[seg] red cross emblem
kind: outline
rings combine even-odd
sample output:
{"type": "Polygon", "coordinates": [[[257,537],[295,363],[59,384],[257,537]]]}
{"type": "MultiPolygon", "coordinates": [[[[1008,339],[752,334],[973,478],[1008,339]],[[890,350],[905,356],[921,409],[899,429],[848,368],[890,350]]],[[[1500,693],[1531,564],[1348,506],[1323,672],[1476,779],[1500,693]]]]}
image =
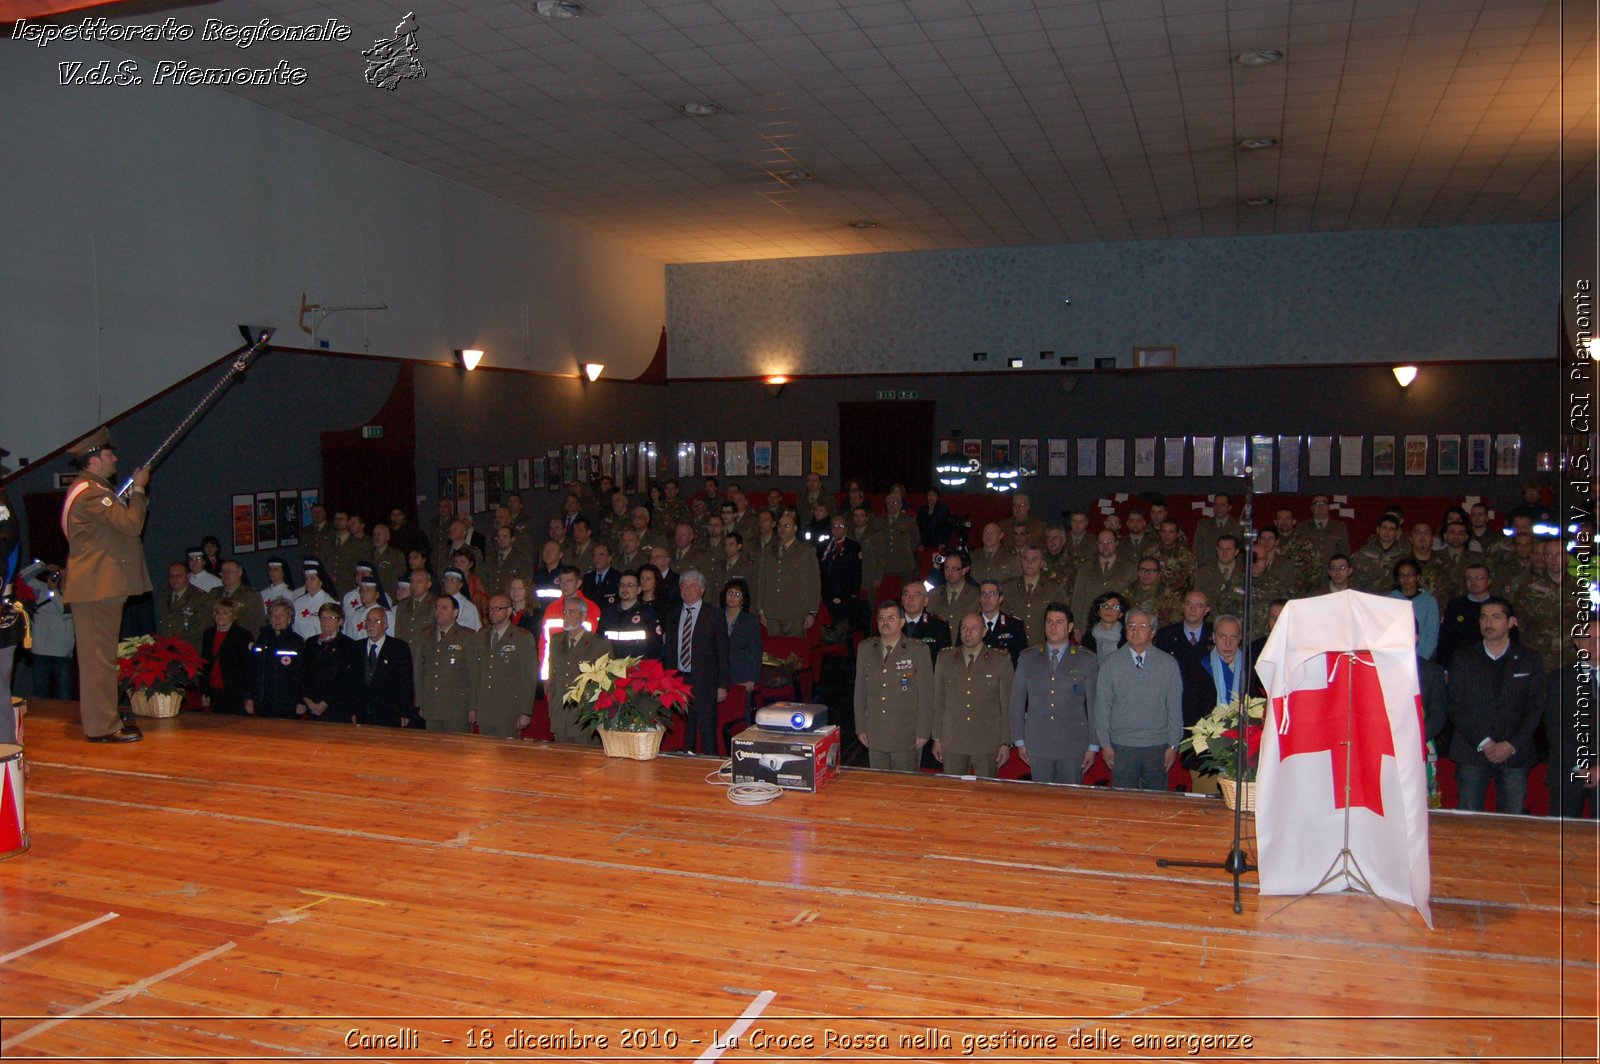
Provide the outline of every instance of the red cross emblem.
{"type": "Polygon", "coordinates": [[[358,622],[356,626],[359,632],[365,630],[365,622],[358,622]]]}
{"type": "Polygon", "coordinates": [[[308,618],[310,614],[309,608],[303,608],[301,612],[301,618],[308,618]]]}
{"type": "MultiPolygon", "coordinates": [[[[1381,817],[1384,813],[1381,792],[1381,768],[1383,755],[1394,756],[1395,752],[1381,685],[1370,652],[1355,653],[1353,662],[1346,654],[1327,652],[1324,663],[1330,678],[1325,688],[1297,690],[1273,702],[1281,720],[1288,700],[1289,729],[1279,734],[1279,754],[1284,759],[1298,754],[1328,751],[1331,755],[1335,809],[1344,808],[1347,777],[1345,746],[1353,741],[1348,773],[1351,807],[1365,807],[1381,817]]],[[[1420,720],[1420,694],[1416,698],[1420,720]]]]}

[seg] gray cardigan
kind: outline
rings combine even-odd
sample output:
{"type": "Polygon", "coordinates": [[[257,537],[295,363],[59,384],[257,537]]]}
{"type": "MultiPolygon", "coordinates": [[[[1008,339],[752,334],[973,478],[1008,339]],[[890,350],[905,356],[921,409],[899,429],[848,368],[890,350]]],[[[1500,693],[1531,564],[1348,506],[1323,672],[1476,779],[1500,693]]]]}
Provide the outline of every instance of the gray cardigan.
{"type": "Polygon", "coordinates": [[[1145,652],[1143,669],[1136,668],[1132,647],[1124,646],[1109,658],[1102,659],[1098,672],[1094,710],[1095,742],[1103,748],[1111,744],[1131,747],[1178,746],[1183,735],[1181,674],[1175,658],[1151,645],[1145,652]]]}

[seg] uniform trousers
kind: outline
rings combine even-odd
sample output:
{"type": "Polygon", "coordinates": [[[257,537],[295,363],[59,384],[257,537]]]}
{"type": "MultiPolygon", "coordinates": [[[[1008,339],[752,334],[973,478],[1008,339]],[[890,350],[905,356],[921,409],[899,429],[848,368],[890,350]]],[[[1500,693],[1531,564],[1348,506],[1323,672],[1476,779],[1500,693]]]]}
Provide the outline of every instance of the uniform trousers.
{"type": "Polygon", "coordinates": [[[80,717],[85,737],[94,737],[117,732],[121,727],[118,705],[118,671],[116,653],[121,627],[125,595],[114,598],[72,603],[79,663],[80,717]]]}
{"type": "Polygon", "coordinates": [[[1163,791],[1167,789],[1168,771],[1164,763],[1165,753],[1168,747],[1164,745],[1148,746],[1126,746],[1114,743],[1114,764],[1112,768],[1112,786],[1116,788],[1163,791]]]}
{"type": "Polygon", "coordinates": [[[870,768],[904,772],[917,772],[920,765],[921,751],[915,747],[902,750],[884,751],[869,747],[869,764],[870,768]]]}
{"type": "Polygon", "coordinates": [[[1033,782],[1050,783],[1081,784],[1083,776],[1081,765],[1081,758],[1076,760],[1065,758],[1045,758],[1031,755],[1028,762],[1033,782]]]}
{"type": "Polygon", "coordinates": [[[945,774],[962,776],[969,775],[985,778],[995,778],[998,770],[996,757],[953,752],[945,748],[943,763],[945,774]]]}

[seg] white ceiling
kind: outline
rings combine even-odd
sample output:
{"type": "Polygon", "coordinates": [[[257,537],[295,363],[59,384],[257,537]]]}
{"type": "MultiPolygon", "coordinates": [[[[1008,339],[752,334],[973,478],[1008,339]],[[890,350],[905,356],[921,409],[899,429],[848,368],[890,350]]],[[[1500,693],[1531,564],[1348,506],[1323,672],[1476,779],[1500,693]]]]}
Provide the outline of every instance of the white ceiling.
{"type": "Polygon", "coordinates": [[[210,42],[120,46],[144,58],[183,58],[204,66],[269,65],[282,57],[311,71],[304,87],[231,89],[287,115],[669,263],[946,248],[1558,220],[1564,191],[1593,195],[1593,151],[1560,154],[1564,134],[1592,131],[1596,122],[1594,22],[1563,25],[1561,3],[1543,0],[583,0],[589,14],[566,22],[536,17],[532,3],[497,0],[226,0],[170,12],[183,21],[308,23],[334,17],[355,27],[348,44],[259,44],[247,51],[210,42]],[[387,35],[414,4],[425,77],[386,91],[364,83],[358,50],[387,35]],[[1254,69],[1234,63],[1239,51],[1281,48],[1284,62],[1254,69]],[[676,109],[687,100],[713,100],[724,113],[691,119],[676,109]],[[1281,138],[1280,147],[1247,153],[1235,142],[1260,135],[1281,138]],[[815,179],[785,184],[769,171],[799,167],[815,179]],[[1270,207],[1241,206],[1252,196],[1274,197],[1270,207]],[[862,232],[846,224],[866,218],[880,227],[862,232]]]}

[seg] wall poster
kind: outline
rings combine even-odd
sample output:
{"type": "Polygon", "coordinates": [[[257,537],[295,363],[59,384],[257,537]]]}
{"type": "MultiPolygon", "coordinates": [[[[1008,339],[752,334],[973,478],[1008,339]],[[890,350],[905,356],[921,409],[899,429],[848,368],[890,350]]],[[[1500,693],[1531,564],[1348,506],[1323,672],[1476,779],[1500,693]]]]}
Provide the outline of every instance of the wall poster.
{"type": "Polygon", "coordinates": [[[292,489],[278,491],[278,523],[279,547],[298,546],[301,525],[299,491],[292,489]]]}
{"type": "Polygon", "coordinates": [[[1403,467],[1405,475],[1426,475],[1428,467],[1428,435],[1406,435],[1404,439],[1404,454],[1403,467]]]}
{"type": "Polygon", "coordinates": [[[1039,474],[1039,442],[1037,438],[1026,438],[1018,440],[1017,463],[1018,475],[1022,477],[1033,477],[1039,474]]]}
{"type": "Polygon", "coordinates": [[[231,503],[232,551],[235,555],[250,553],[255,550],[255,533],[254,498],[252,494],[233,494],[231,503]]]}
{"type": "Polygon", "coordinates": [[[1396,443],[1395,436],[1391,434],[1374,435],[1372,451],[1372,476],[1393,476],[1396,471],[1396,443]]]}
{"type": "Polygon", "coordinates": [[[1459,475],[1461,471],[1461,436],[1457,434],[1440,434],[1437,438],[1437,472],[1441,475],[1459,475]]]}
{"type": "Polygon", "coordinates": [[[258,550],[271,550],[278,546],[277,525],[277,493],[273,491],[257,493],[255,499],[256,546],[258,550]]]}
{"type": "Polygon", "coordinates": [[[753,474],[758,477],[770,477],[773,473],[773,445],[771,440],[755,440],[752,446],[752,458],[753,474]]]}
{"type": "Polygon", "coordinates": [[[802,440],[783,440],[778,442],[778,467],[777,472],[779,477],[800,477],[804,475],[803,450],[802,440]]]}
{"type": "Polygon", "coordinates": [[[824,477],[829,475],[830,446],[828,441],[812,441],[810,449],[810,471],[824,477]]]}
{"type": "Polygon", "coordinates": [[[1064,438],[1049,438],[1047,442],[1047,474],[1052,477],[1063,477],[1069,475],[1068,441],[1064,438]]]}

